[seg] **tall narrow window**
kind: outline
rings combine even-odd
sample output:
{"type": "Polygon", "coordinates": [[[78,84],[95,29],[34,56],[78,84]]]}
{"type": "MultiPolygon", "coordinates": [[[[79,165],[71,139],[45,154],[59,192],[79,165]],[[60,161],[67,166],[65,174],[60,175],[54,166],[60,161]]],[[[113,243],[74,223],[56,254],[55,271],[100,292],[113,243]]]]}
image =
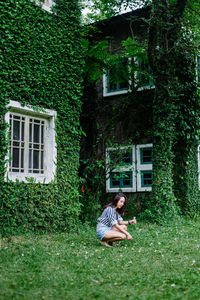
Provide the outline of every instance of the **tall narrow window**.
{"type": "Polygon", "coordinates": [[[53,179],[55,174],[56,153],[55,132],[54,127],[56,112],[52,110],[44,110],[39,113],[35,113],[34,110],[29,107],[22,107],[17,101],[11,101],[9,107],[8,105],[10,111],[5,116],[6,120],[9,124],[9,135],[10,139],[9,146],[9,152],[7,160],[9,161],[8,166],[8,177],[12,180],[16,180],[25,181],[29,178],[33,178],[36,182],[42,182],[47,183],[53,179]]]}
{"type": "Polygon", "coordinates": [[[25,127],[25,117],[17,115],[11,114],[10,113],[10,118],[9,122],[10,126],[10,143],[9,147],[10,151],[10,157],[11,159],[9,165],[9,171],[14,172],[19,172],[23,173],[24,171],[24,157],[25,143],[24,139],[25,131],[24,133],[25,127]]]}
{"type": "Polygon", "coordinates": [[[43,121],[36,119],[30,118],[29,121],[29,170],[28,168],[29,173],[44,173],[44,121],[43,121]]]}
{"type": "Polygon", "coordinates": [[[152,187],[152,164],[153,152],[153,148],[152,144],[146,144],[142,145],[138,145],[136,146],[137,166],[137,191],[141,191],[139,192],[146,191],[151,191],[152,187]]]}

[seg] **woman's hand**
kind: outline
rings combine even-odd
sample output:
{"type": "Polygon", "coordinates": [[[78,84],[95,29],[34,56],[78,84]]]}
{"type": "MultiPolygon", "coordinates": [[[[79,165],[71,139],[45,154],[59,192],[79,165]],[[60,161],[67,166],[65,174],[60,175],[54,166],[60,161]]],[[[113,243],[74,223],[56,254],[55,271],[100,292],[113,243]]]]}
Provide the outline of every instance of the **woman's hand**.
{"type": "Polygon", "coordinates": [[[132,236],[131,236],[128,232],[126,236],[129,241],[133,240],[132,236]]]}
{"type": "Polygon", "coordinates": [[[129,220],[129,224],[136,224],[137,223],[135,218],[131,220],[129,220]]]}

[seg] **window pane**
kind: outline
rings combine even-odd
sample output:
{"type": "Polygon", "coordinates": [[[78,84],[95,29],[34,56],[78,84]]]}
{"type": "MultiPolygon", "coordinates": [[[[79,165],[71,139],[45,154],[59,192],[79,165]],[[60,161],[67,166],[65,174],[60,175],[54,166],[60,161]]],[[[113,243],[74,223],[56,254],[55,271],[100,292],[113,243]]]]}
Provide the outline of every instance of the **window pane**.
{"type": "Polygon", "coordinates": [[[34,149],[39,149],[40,147],[40,145],[39,144],[35,144],[33,145],[34,149]]]}
{"type": "Polygon", "coordinates": [[[41,153],[41,169],[43,169],[43,150],[41,153]]]}
{"type": "Polygon", "coordinates": [[[39,151],[34,150],[33,153],[33,169],[39,169],[39,151]]]}
{"type": "Polygon", "coordinates": [[[113,92],[117,91],[124,90],[128,89],[128,60],[126,59],[122,61],[117,63],[108,70],[107,75],[107,88],[108,92],[113,92]]]}
{"type": "Polygon", "coordinates": [[[20,138],[20,122],[15,120],[13,122],[13,140],[19,140],[20,138]]]}
{"type": "Polygon", "coordinates": [[[122,187],[132,187],[132,173],[130,172],[125,172],[121,175],[122,177],[122,187]]]}
{"type": "Polygon", "coordinates": [[[111,174],[110,183],[111,187],[119,187],[120,185],[120,173],[113,173],[111,174]]]}
{"type": "Polygon", "coordinates": [[[21,140],[24,141],[24,122],[22,122],[21,135],[21,140]]]}
{"type": "Polygon", "coordinates": [[[152,186],[152,171],[143,171],[141,175],[142,179],[141,177],[142,181],[141,179],[142,185],[143,187],[147,187],[148,185],[148,187],[152,186]]]}
{"type": "MultiPolygon", "coordinates": [[[[41,142],[43,145],[44,141],[44,126],[42,124],[41,131],[41,142]]],[[[42,123],[44,123],[43,121],[42,123]]]]}
{"type": "Polygon", "coordinates": [[[32,123],[30,123],[29,126],[29,142],[32,142],[32,123]]]}
{"type": "Polygon", "coordinates": [[[111,163],[111,164],[115,165],[119,165],[130,164],[132,163],[132,150],[130,149],[131,150],[125,151],[127,152],[120,150],[113,150],[109,152],[111,163]]]}
{"type": "Polygon", "coordinates": [[[29,122],[30,122],[29,127],[29,131],[30,137],[29,135],[29,140],[32,140],[33,143],[29,143],[29,150],[32,150],[29,154],[29,172],[36,173],[43,173],[44,161],[44,151],[43,153],[44,147],[44,143],[43,145],[44,139],[44,127],[45,121],[37,120],[39,119],[30,119],[29,122]]]}
{"type": "Polygon", "coordinates": [[[111,187],[132,187],[132,172],[125,172],[121,173],[119,172],[115,172],[111,174],[111,180],[110,178],[111,187]]]}
{"type": "Polygon", "coordinates": [[[32,167],[32,150],[29,150],[29,169],[33,168],[32,167]]]}
{"type": "Polygon", "coordinates": [[[109,152],[110,160],[110,161],[112,165],[119,164],[120,160],[120,156],[119,151],[115,150],[113,150],[109,152]]]}
{"type": "Polygon", "coordinates": [[[152,148],[142,148],[140,153],[141,157],[141,164],[151,164],[152,162],[152,148]]]}
{"type": "Polygon", "coordinates": [[[139,66],[138,77],[137,75],[140,85],[141,86],[145,87],[146,86],[152,86],[154,84],[153,81],[153,74],[150,67],[149,63],[144,61],[139,61],[139,66]]]}
{"type": "Polygon", "coordinates": [[[39,143],[39,134],[40,126],[36,124],[34,124],[34,143],[39,143]]]}
{"type": "Polygon", "coordinates": [[[24,166],[24,150],[22,148],[21,153],[21,167],[23,170],[24,166]]]}
{"type": "Polygon", "coordinates": [[[115,77],[115,73],[116,73],[114,68],[111,68],[108,72],[107,77],[107,81],[108,91],[111,92],[115,91],[117,90],[117,86],[115,82],[116,82],[115,77]]]}
{"type": "Polygon", "coordinates": [[[24,142],[21,140],[24,139],[24,118],[21,116],[10,114],[10,130],[11,130],[9,146],[9,154],[11,158],[11,160],[9,164],[10,168],[9,170],[12,172],[24,172],[23,167],[24,169],[24,142]]]}
{"type": "Polygon", "coordinates": [[[12,163],[12,167],[17,168],[19,168],[19,149],[17,148],[13,148],[13,155],[12,159],[13,159],[12,163]]]}
{"type": "Polygon", "coordinates": [[[122,163],[129,164],[133,163],[132,162],[132,151],[127,151],[129,152],[122,153],[121,158],[122,163]]]}

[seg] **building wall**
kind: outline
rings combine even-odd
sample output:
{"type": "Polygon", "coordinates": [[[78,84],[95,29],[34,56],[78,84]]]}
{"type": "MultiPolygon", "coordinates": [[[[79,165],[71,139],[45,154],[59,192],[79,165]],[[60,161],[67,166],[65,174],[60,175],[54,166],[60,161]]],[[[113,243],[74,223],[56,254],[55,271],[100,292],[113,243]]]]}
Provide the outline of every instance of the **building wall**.
{"type": "MultiPolygon", "coordinates": [[[[53,11],[49,12],[43,9],[33,1],[20,0],[3,2],[0,5],[0,31],[1,35],[0,48],[1,71],[0,90],[0,111],[1,115],[0,138],[0,215],[1,232],[7,232],[49,230],[67,230],[76,222],[80,212],[78,168],[80,131],[79,120],[81,105],[81,80],[82,67],[80,25],[79,21],[80,13],[77,0],[67,1],[58,1],[53,11]],[[4,117],[9,113],[10,100],[22,107],[29,107],[36,119],[47,111],[55,112],[55,122],[51,125],[55,131],[54,155],[54,173],[48,182],[38,182],[37,178],[12,181],[7,174],[5,159],[7,157],[9,143],[8,126],[4,117]]],[[[52,139],[46,146],[46,150],[50,149],[52,139]]],[[[50,118],[47,114],[46,119],[50,118]]]]}
{"type": "MultiPolygon", "coordinates": [[[[127,93],[110,96],[103,96],[103,76],[91,84],[91,82],[85,86],[83,110],[82,123],[83,129],[87,132],[87,137],[82,140],[81,157],[90,163],[92,157],[97,160],[105,160],[106,154],[106,147],[114,145],[124,146],[129,144],[134,145],[147,144],[152,143],[152,105],[154,93],[154,89],[150,88],[131,91],[127,93]]],[[[108,40],[109,50],[112,54],[120,53],[123,48],[121,42],[129,37],[131,37],[138,41],[144,41],[147,33],[145,23],[140,18],[148,15],[148,11],[140,13],[130,16],[114,17],[108,20],[97,23],[97,33],[93,33],[93,39],[90,44],[106,39],[108,40]]],[[[149,196],[150,192],[139,192],[128,192],[127,196],[131,199],[129,207],[129,213],[140,211],[144,208],[145,202],[149,196]]],[[[106,174],[103,174],[102,179],[104,181],[101,187],[96,187],[101,189],[101,194],[100,201],[105,204],[114,194],[106,191],[106,174]]]]}

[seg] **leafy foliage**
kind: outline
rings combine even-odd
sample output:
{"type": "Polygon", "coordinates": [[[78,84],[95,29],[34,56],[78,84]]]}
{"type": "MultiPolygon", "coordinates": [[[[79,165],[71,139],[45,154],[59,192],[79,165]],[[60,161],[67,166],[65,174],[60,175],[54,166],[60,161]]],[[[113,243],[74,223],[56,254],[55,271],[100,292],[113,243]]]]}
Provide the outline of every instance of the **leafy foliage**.
{"type": "Polygon", "coordinates": [[[80,11],[77,0],[66,1],[62,0],[57,0],[53,14],[42,10],[34,1],[21,0],[17,1],[0,2],[0,32],[1,36],[0,47],[1,72],[0,87],[0,112],[1,116],[0,133],[0,145],[1,149],[0,156],[0,215],[1,231],[5,233],[13,233],[17,231],[60,230],[68,229],[77,221],[80,211],[78,169],[79,141],[81,133],[79,118],[81,107],[81,78],[83,61],[81,54],[80,11]],[[57,139],[57,172],[55,181],[48,185],[4,182],[5,167],[4,158],[8,148],[5,138],[6,125],[3,120],[9,100],[18,101],[22,104],[53,109],[57,111],[56,129],[57,139]]]}
{"type": "MultiPolygon", "coordinates": [[[[128,57],[135,57],[139,60],[149,61],[154,80],[155,90],[153,103],[146,100],[149,95],[144,95],[140,102],[152,104],[152,110],[153,120],[151,124],[152,128],[148,133],[154,146],[153,157],[153,189],[151,197],[147,199],[143,217],[160,222],[177,216],[180,212],[194,217],[198,213],[200,205],[199,201],[197,159],[197,146],[199,142],[200,115],[199,117],[200,105],[196,77],[196,55],[199,50],[199,1],[166,1],[155,0],[148,2],[140,1],[142,5],[151,4],[150,18],[143,19],[146,25],[146,40],[142,41],[133,34],[114,50],[109,43],[109,37],[103,42],[99,37],[104,35],[92,34],[96,43],[92,42],[89,48],[88,62],[95,67],[88,77],[97,81],[98,77],[113,65],[121,58],[128,57]],[[104,48],[100,49],[103,43],[104,48]]],[[[112,108],[116,115],[112,118],[110,105],[101,99],[102,113],[109,114],[110,121],[107,127],[98,121],[101,126],[99,137],[96,130],[97,141],[101,141],[104,149],[108,139],[116,141],[115,130],[122,124],[121,120],[125,117],[127,122],[128,117],[133,109],[137,109],[138,100],[131,101],[138,98],[137,85],[131,84],[132,92],[120,102],[120,111],[118,106],[112,108]]],[[[105,0],[97,3],[94,0],[94,5],[103,11],[101,18],[105,17],[106,8],[110,5],[107,17],[115,14],[123,3],[133,5],[138,1],[113,1],[105,0]]],[[[121,136],[121,143],[130,138],[134,141],[141,139],[142,135],[137,136],[137,131],[129,133],[127,124],[125,136],[121,136]]],[[[139,71],[134,61],[131,66],[131,71],[128,75],[134,83],[134,74],[139,71]]],[[[129,121],[134,127],[137,117],[129,121]]],[[[151,75],[145,72],[146,78],[151,75]]],[[[142,116],[142,121],[147,118],[142,116]]]]}

